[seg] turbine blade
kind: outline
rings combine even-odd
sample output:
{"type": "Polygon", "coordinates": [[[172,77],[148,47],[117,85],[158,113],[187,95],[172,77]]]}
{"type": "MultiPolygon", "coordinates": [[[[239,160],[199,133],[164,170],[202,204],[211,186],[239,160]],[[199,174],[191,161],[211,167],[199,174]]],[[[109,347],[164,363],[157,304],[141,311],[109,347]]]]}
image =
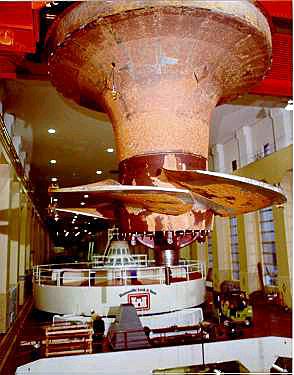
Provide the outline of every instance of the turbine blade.
{"type": "Polygon", "coordinates": [[[116,182],[115,184],[105,184],[110,181],[106,179],[104,184],[100,182],[92,184],[65,188],[51,188],[50,191],[54,196],[58,196],[59,205],[66,208],[75,207],[82,205],[86,208],[95,208],[103,202],[113,204],[127,204],[128,206],[144,208],[152,212],[170,215],[180,215],[190,210],[194,203],[194,198],[189,190],[181,188],[153,186],[144,186],[122,185],[116,182]]]}
{"type": "Polygon", "coordinates": [[[81,215],[89,217],[93,217],[108,220],[114,220],[114,216],[112,211],[108,210],[107,213],[102,211],[97,208],[55,208],[55,211],[67,213],[69,213],[81,215]]]}
{"type": "Polygon", "coordinates": [[[276,204],[282,204],[286,202],[286,198],[281,189],[263,182],[243,177],[232,175],[201,170],[192,170],[180,171],[163,169],[164,173],[169,181],[191,190],[195,198],[200,197],[199,200],[206,203],[215,213],[221,216],[234,216],[258,210],[276,204]]]}

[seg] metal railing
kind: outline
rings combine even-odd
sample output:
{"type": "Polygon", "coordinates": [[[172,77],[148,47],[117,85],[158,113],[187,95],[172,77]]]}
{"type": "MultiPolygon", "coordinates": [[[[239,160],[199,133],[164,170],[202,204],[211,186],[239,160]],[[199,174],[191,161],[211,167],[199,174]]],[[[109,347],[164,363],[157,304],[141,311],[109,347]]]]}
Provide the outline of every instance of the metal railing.
{"type": "Polygon", "coordinates": [[[147,254],[135,254],[133,255],[110,256],[100,255],[94,255],[92,258],[92,264],[93,268],[99,268],[103,266],[108,267],[112,267],[110,268],[121,266],[127,267],[131,266],[144,267],[148,266],[148,263],[147,254]]]}
{"type": "Polygon", "coordinates": [[[137,348],[150,346],[147,336],[145,338],[145,332],[140,329],[133,329],[131,330],[120,330],[110,331],[107,336],[109,344],[113,350],[125,350],[137,348]]]}
{"type": "Polygon", "coordinates": [[[179,265],[169,267],[143,266],[106,267],[104,266],[94,267],[95,263],[68,263],[60,264],[38,265],[33,268],[33,282],[38,285],[73,286],[86,286],[90,287],[109,286],[136,285],[153,283],[160,284],[166,284],[168,279],[170,283],[193,280],[194,279],[205,279],[205,268],[203,263],[191,260],[179,265]]]}

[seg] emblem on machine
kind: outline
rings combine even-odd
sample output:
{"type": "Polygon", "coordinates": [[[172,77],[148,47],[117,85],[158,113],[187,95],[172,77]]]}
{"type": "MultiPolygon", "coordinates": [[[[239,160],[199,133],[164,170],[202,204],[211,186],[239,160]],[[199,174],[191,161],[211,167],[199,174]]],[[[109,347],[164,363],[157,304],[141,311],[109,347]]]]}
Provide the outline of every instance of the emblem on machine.
{"type": "Polygon", "coordinates": [[[138,310],[149,310],[150,308],[150,293],[148,292],[144,293],[128,294],[128,303],[133,304],[137,311],[138,310]]]}

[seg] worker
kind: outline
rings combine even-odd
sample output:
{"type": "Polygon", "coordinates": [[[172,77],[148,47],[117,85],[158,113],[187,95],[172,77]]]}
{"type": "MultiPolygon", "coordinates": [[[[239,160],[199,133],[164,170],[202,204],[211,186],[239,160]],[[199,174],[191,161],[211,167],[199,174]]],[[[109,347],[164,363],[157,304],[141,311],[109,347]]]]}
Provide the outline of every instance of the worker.
{"type": "Polygon", "coordinates": [[[234,303],[230,303],[229,310],[229,316],[232,317],[236,317],[237,309],[234,303]]]}
{"type": "Polygon", "coordinates": [[[91,309],[91,317],[93,324],[93,332],[94,330],[93,339],[95,340],[99,340],[103,339],[104,335],[105,328],[105,324],[103,320],[100,315],[96,313],[95,310],[91,309]]]}
{"type": "Polygon", "coordinates": [[[144,326],[143,328],[149,342],[150,339],[150,336],[151,330],[148,326],[144,326]]]}
{"type": "Polygon", "coordinates": [[[238,307],[238,310],[242,310],[241,311],[245,308],[247,307],[247,302],[246,297],[244,293],[241,293],[240,295],[240,299],[238,307]]]}
{"type": "Polygon", "coordinates": [[[38,341],[33,344],[33,348],[31,354],[31,360],[33,361],[38,360],[41,356],[41,346],[40,341],[39,343],[38,341]]]}
{"type": "Polygon", "coordinates": [[[222,309],[221,307],[223,315],[223,316],[227,318],[229,317],[229,312],[230,314],[229,308],[230,304],[229,300],[225,300],[223,301],[222,302],[222,309]]]}

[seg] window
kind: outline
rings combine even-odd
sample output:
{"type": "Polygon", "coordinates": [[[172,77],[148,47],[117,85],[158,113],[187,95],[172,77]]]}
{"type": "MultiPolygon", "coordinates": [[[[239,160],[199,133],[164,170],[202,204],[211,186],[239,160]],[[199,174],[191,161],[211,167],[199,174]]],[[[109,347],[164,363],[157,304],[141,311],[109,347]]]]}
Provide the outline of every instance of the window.
{"type": "Polygon", "coordinates": [[[232,169],[233,171],[237,170],[237,162],[238,161],[234,160],[232,162],[232,169]]]}
{"type": "Polygon", "coordinates": [[[261,235],[262,247],[264,279],[264,284],[269,286],[273,286],[277,285],[277,264],[276,255],[275,236],[273,218],[272,208],[267,208],[259,211],[260,213],[260,223],[261,235]]]}
{"type": "Polygon", "coordinates": [[[240,278],[240,272],[239,251],[238,241],[237,222],[237,218],[235,217],[231,217],[230,220],[230,224],[231,242],[231,246],[232,266],[232,271],[233,279],[235,280],[239,280],[240,278]]]}
{"type": "Polygon", "coordinates": [[[208,243],[208,268],[213,268],[213,260],[212,243],[212,232],[209,232],[208,235],[207,239],[208,243]]]}

